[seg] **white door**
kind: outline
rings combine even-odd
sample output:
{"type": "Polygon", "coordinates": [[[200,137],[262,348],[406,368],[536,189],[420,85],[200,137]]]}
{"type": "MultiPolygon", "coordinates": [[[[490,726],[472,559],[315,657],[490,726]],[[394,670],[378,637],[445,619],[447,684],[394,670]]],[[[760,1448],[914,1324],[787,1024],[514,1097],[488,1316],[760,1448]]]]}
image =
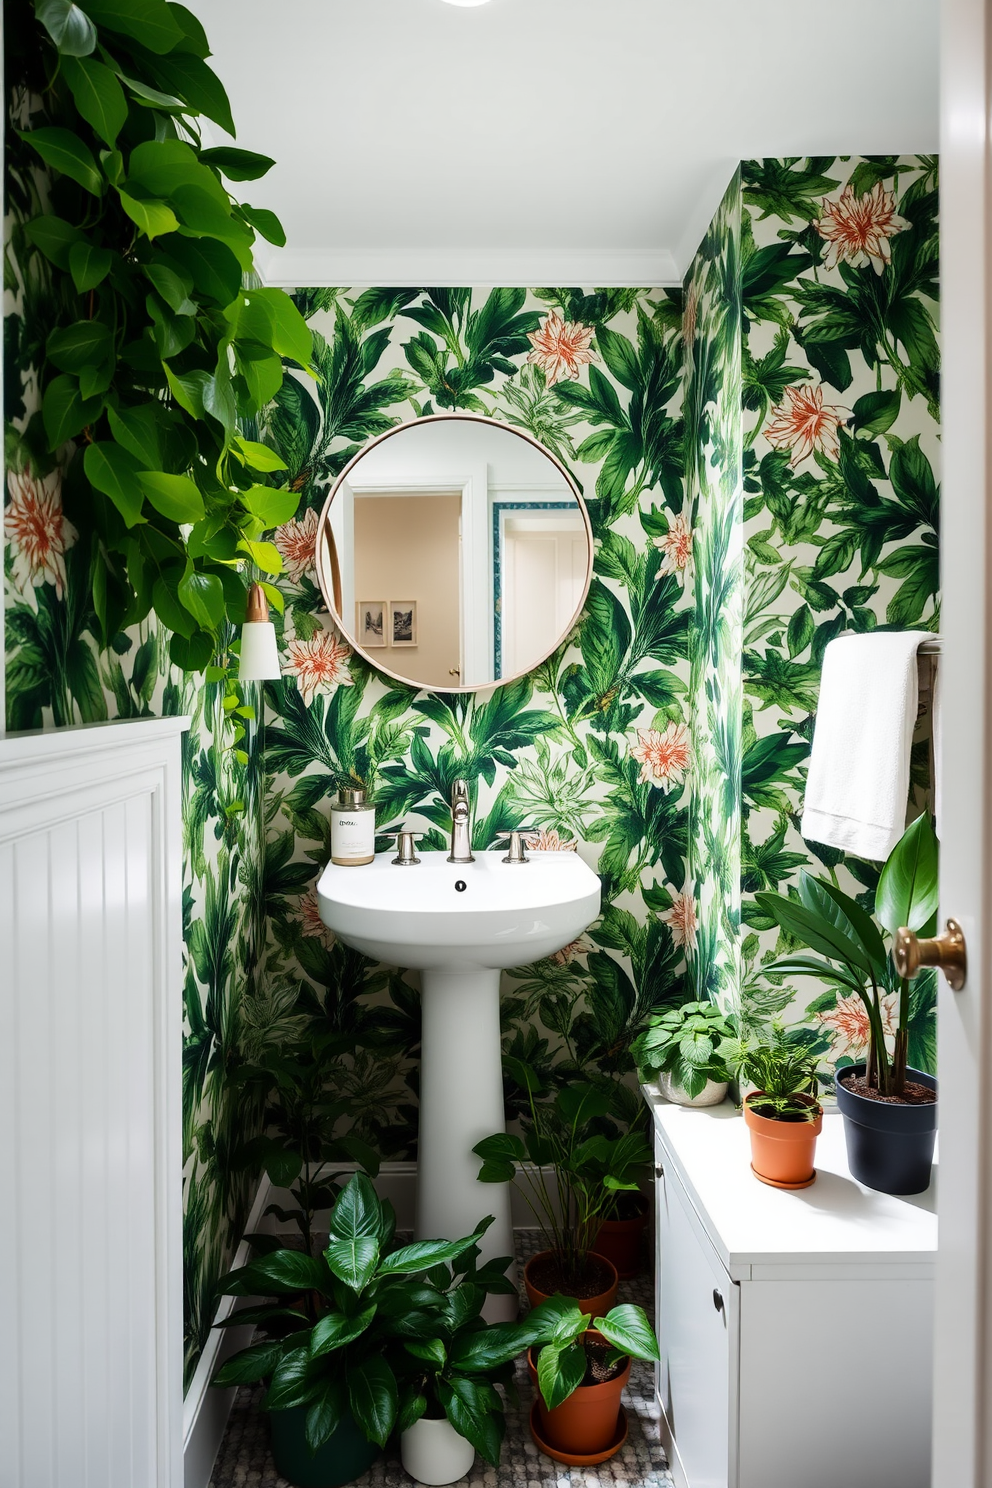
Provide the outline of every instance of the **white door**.
{"type": "Polygon", "coordinates": [[[989,1095],[990,1045],[989,901],[992,870],[992,764],[990,760],[990,603],[992,458],[989,449],[992,239],[990,235],[989,50],[992,30],[987,0],[944,0],[941,167],[944,481],[942,515],[943,658],[940,664],[942,697],[941,916],[959,919],[966,935],[969,968],[965,988],[955,994],[940,975],[938,1013],[940,1102],[939,1245],[936,1298],[934,1456],[933,1488],[986,1488],[992,1481],[992,1411],[988,1410],[992,1369],[992,1151],[989,1095]]]}

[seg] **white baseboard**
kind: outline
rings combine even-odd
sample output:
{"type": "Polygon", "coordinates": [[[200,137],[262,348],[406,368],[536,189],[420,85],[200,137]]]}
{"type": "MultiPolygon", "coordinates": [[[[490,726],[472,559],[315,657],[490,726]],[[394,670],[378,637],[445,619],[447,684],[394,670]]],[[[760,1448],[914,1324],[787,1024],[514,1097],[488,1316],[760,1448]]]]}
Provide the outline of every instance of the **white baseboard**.
{"type": "MultiPolygon", "coordinates": [[[[209,1382],[216,1371],[227,1358],[250,1343],[254,1330],[253,1324],[242,1327],[211,1331],[184,1400],[183,1411],[184,1455],[184,1488],[207,1488],[237,1391],[235,1387],[226,1390],[212,1389],[209,1382]]],[[[248,1234],[262,1228],[264,1210],[270,1201],[271,1185],[263,1174],[252,1206],[246,1228],[248,1234]]],[[[218,1323],[228,1317],[239,1299],[223,1297],[213,1320],[218,1323]]],[[[233,1267],[245,1266],[250,1258],[250,1246],[243,1239],[233,1259],[233,1267]]]]}
{"type": "MultiPolygon", "coordinates": [[[[211,1389],[210,1380],[225,1359],[250,1343],[254,1328],[250,1327],[212,1330],[184,1400],[184,1488],[207,1488],[237,1390],[211,1389]]],[[[382,1163],[375,1185],[379,1197],[392,1201],[400,1230],[414,1228],[417,1166],[415,1162],[382,1163]]],[[[276,1188],[263,1176],[247,1222],[246,1233],[297,1234],[295,1226],[263,1212],[272,1203],[289,1208],[294,1202],[288,1190],[276,1188]]],[[[515,1184],[510,1202],[514,1229],[534,1228],[534,1217],[515,1184]]],[[[239,1299],[224,1297],[218,1307],[214,1322],[227,1319],[239,1299]]],[[[236,1267],[248,1263],[251,1247],[243,1240],[232,1263],[236,1267]]],[[[327,1210],[316,1216],[316,1228],[326,1227],[328,1215],[327,1210]]],[[[334,1171],[344,1174],[355,1170],[355,1165],[335,1164],[334,1171]]]]}

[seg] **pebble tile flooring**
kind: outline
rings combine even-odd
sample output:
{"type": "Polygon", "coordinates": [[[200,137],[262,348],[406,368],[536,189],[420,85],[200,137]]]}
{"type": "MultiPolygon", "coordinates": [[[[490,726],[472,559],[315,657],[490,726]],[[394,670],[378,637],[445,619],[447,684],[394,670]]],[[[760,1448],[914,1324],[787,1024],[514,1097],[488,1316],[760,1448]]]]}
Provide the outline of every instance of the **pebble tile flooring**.
{"type": "MultiPolygon", "coordinates": [[[[468,1488],[596,1488],[601,1485],[640,1485],[644,1488],[675,1488],[660,1445],[657,1409],[654,1399],[653,1367],[635,1360],[624,1399],[629,1428],[626,1444],[614,1458],[595,1468],[568,1468],[539,1453],[530,1436],[528,1418],[533,1396],[525,1365],[518,1361],[517,1372],[520,1406],[507,1408],[507,1431],[498,1471],[478,1457],[471,1474],[461,1481],[468,1488]]],[[[270,1456],[266,1415],[259,1408],[262,1388],[240,1388],[210,1481],[210,1488],[292,1488],[276,1471],[270,1456]]],[[[388,1450],[357,1483],[357,1488],[411,1488],[412,1480],[402,1467],[397,1449],[388,1450]]],[[[651,1313],[653,1302],[653,1284],[647,1268],[641,1277],[621,1284],[620,1299],[643,1305],[651,1313]]],[[[517,1257],[521,1263],[538,1248],[535,1235],[527,1231],[517,1231],[517,1257]]]]}

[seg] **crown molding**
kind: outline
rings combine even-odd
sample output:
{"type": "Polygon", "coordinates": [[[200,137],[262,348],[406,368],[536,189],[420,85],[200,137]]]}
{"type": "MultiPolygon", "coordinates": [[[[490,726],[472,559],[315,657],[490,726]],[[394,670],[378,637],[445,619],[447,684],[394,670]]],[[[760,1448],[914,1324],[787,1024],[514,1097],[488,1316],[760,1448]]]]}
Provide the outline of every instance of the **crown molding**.
{"type": "Polygon", "coordinates": [[[326,286],[423,285],[446,285],[524,287],[563,285],[654,288],[680,285],[681,277],[674,254],[668,249],[467,249],[441,247],[377,249],[367,248],[274,250],[256,267],[265,286],[293,288],[326,286]]]}

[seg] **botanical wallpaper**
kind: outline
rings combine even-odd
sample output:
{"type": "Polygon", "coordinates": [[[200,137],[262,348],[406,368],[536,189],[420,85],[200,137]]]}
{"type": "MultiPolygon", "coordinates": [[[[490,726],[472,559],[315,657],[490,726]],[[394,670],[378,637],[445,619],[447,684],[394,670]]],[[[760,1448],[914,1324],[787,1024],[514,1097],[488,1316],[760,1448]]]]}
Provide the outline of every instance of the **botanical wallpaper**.
{"type": "MultiPolygon", "coordinates": [[[[302,496],[299,513],[273,536],[285,559],[283,645],[286,681],[267,687],[266,744],[268,978],[273,994],[329,1052],[330,1084],[347,1103],[346,1124],[384,1156],[415,1154],[418,1026],[417,976],[370,964],[329,936],[317,915],[314,883],[329,853],[327,797],[342,781],[362,780],[375,800],[380,834],[406,826],[423,831],[421,848],[446,847],[452,780],[461,775],[471,783],[476,851],[490,847],[497,833],[524,822],[534,827],[534,849],[575,848],[602,874],[604,915],[578,943],[507,978],[503,1003],[505,1051],[544,1074],[587,1063],[618,1072],[632,1068],[627,1046],[650,1010],[680,995],[683,953],[696,931],[684,864],[690,740],[687,702],[690,542],[683,511],[680,298],[662,290],[381,289],[301,291],[296,297],[314,332],[317,379],[287,379],[262,434],[280,451],[302,496]],[[565,462],[588,503],[596,544],[594,579],[583,619],[557,654],[527,678],[476,695],[441,695],[390,683],[354,653],[328,622],[312,570],[316,515],[334,478],[364,441],[398,422],[442,410],[467,410],[500,419],[533,435],[565,462]]],[[[510,1085],[511,1110],[524,1093],[510,1085]]]]}
{"type": "MultiPolygon", "coordinates": [[[[826,1060],[860,1050],[858,1010],[761,974],[776,937],[754,908],[754,891],[793,883],[802,865],[836,874],[871,900],[877,869],[801,841],[797,827],[823,647],[840,630],[937,623],[936,172],[932,159],[750,161],[730,188],[686,281],[684,379],[682,295],[660,289],[315,289],[294,296],[315,333],[315,378],[291,365],[259,436],[286,459],[300,508],[272,537],[284,560],[279,628],[285,679],[265,686],[264,756],[258,689],[245,692],[249,732],[240,751],[230,747],[221,683],[171,672],[159,633],[143,625],[100,652],[93,638],[86,513],[32,433],[37,354],[53,318],[44,260],[25,243],[21,223],[41,209],[43,181],[11,181],[5,232],[6,391],[5,608],[8,726],[18,728],[183,711],[194,716],[185,748],[184,907],[187,951],[184,1104],[188,1378],[209,1332],[216,1282],[242,1229],[259,1166],[278,1176],[281,1148],[305,1145],[315,1159],[345,1138],[389,1158],[415,1155],[419,1016],[416,976],[371,964],[330,937],[317,915],[314,883],[329,853],[327,795],[345,780],[366,782],[377,804],[379,832],[419,826],[427,849],[444,845],[452,779],[471,782],[476,851],[522,820],[534,826],[534,849],[575,848],[603,875],[604,915],[576,944],[505,979],[504,1051],[550,1077],[583,1065],[629,1072],[629,1042],[652,1009],[684,997],[686,966],[701,993],[803,1026],[826,1060]],[[587,500],[596,541],[594,581],[582,620],[559,653],[525,679],[469,697],[428,693],[389,682],[357,656],[328,623],[312,568],[317,514],[336,475],[367,439],[402,421],[447,409],[478,412],[526,430],[564,461],[587,500]]],[[[932,989],[918,991],[912,1059],[932,1065],[932,989]]],[[[926,744],[921,745],[916,781],[926,784],[926,744]]],[[[523,1092],[510,1081],[509,1110],[519,1109],[523,1092]]]]}
{"type": "MultiPolygon", "coordinates": [[[[740,880],[742,893],[741,983],[729,972],[707,979],[708,991],[756,1016],[780,1014],[803,1027],[825,1062],[863,1055],[868,1037],[859,1000],[818,993],[815,984],[778,987],[760,970],[776,949],[776,933],[752,900],[757,891],[794,885],[801,868],[835,877],[871,910],[879,868],[800,838],[804,781],[824,647],[840,632],[938,627],[939,415],[937,164],[933,157],[766,159],[744,163],[739,213],[725,202],[687,279],[687,322],[694,325],[686,403],[695,419],[700,365],[720,364],[711,394],[712,422],[727,426],[727,460],[735,462],[728,382],[734,376],[726,332],[734,291],[708,298],[708,285],[736,277],[742,308],[740,398],[743,414],[743,497],[736,516],[744,537],[743,648],[719,607],[708,621],[699,599],[712,583],[701,574],[697,536],[697,632],[692,653],[709,648],[706,688],[711,715],[742,673],[743,707],[720,742],[725,762],[709,772],[701,754],[697,781],[714,821],[726,810],[721,788],[741,758],[740,880]]],[[[910,1061],[927,1070],[935,1065],[933,977],[915,983],[910,1061]]],[[[735,836],[728,825],[722,844],[707,838],[708,862],[697,876],[727,884],[734,870],[735,836]]],[[[913,754],[918,810],[929,780],[928,744],[921,738],[913,754]]],[[[723,578],[731,584],[736,540],[726,533],[730,565],[723,578]]],[[[711,506],[699,522],[716,530],[721,519],[711,506]]],[[[721,472],[728,504],[732,485],[730,466],[721,472]]],[[[716,749],[714,716],[708,749],[716,749]]]]}
{"type": "MultiPolygon", "coordinates": [[[[261,1129],[263,1102],[232,1084],[233,1073],[264,1037],[255,973],[262,944],[260,879],[263,842],[259,731],[249,715],[246,736],[235,750],[224,710],[224,685],[210,677],[181,674],[167,662],[167,637],[151,620],[115,637],[108,650],[98,648],[90,582],[92,540],[84,497],[62,486],[71,446],[48,455],[40,424],[36,365],[57,313],[47,259],[27,241],[22,224],[47,209],[46,176],[7,171],[7,213],[4,224],[5,410],[4,600],[6,724],[12,730],[180,714],[193,715],[183,742],[183,915],[186,946],[183,1123],[187,1353],[187,1381],[209,1330],[215,1307],[214,1287],[243,1231],[258,1167],[245,1145],[261,1129]]],[[[256,684],[244,690],[247,715],[260,703],[256,684]]]]}

